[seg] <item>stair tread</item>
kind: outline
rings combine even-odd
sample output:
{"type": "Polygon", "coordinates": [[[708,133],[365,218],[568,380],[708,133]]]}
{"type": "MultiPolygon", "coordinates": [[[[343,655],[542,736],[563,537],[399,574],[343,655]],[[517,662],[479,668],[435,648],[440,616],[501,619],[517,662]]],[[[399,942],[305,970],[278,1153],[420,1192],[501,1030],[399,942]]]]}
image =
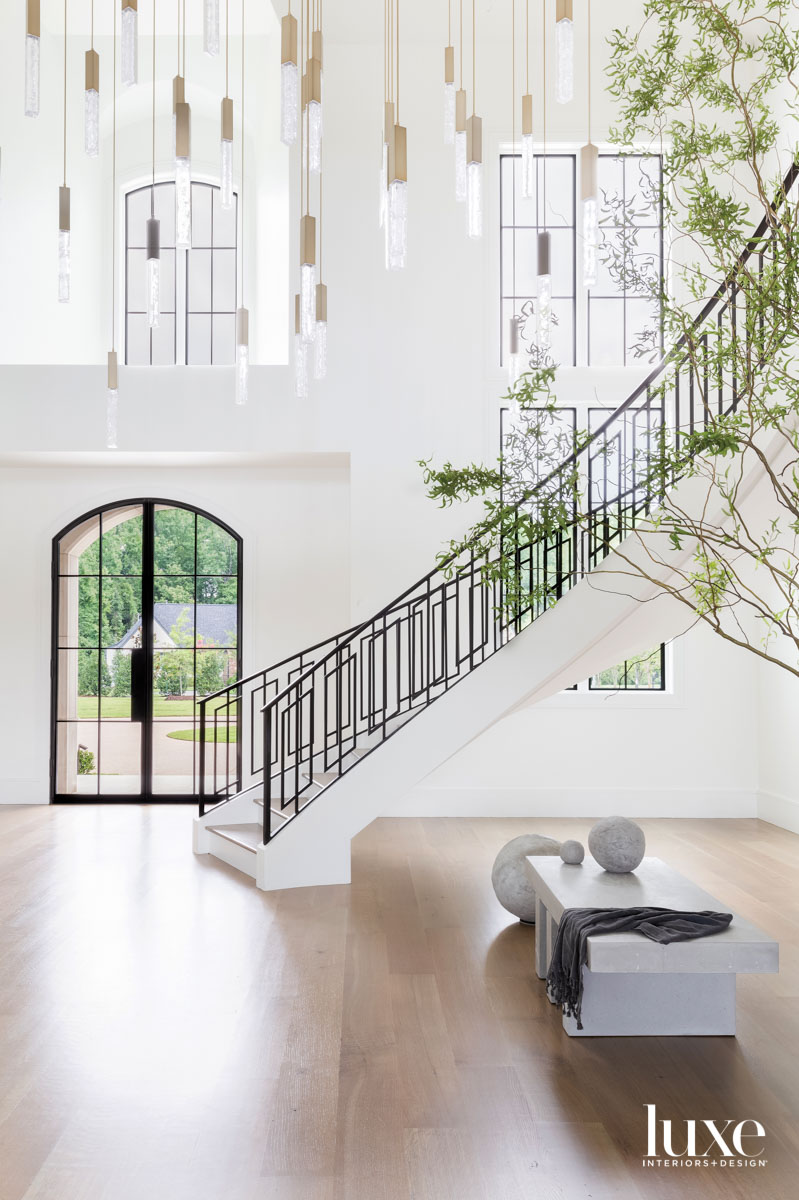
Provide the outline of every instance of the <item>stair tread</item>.
{"type": "Polygon", "coordinates": [[[263,842],[263,831],[261,825],[253,822],[234,825],[209,826],[209,831],[254,853],[263,842]]]}

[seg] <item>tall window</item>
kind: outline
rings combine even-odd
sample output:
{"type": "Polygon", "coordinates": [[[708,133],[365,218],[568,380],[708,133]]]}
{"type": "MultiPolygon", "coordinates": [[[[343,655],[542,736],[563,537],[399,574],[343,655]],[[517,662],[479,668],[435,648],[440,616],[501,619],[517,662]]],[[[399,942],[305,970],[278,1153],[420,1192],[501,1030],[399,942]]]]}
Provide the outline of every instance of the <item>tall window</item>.
{"type": "Polygon", "coordinates": [[[578,161],[574,154],[559,153],[536,157],[536,195],[525,200],[521,190],[521,157],[507,154],[500,157],[501,216],[500,315],[500,357],[504,364],[507,352],[509,317],[520,316],[523,348],[534,345],[537,278],[537,232],[547,229],[551,236],[553,308],[552,359],[557,365],[625,366],[655,361],[663,351],[660,305],[652,297],[660,294],[664,273],[663,222],[660,195],[662,164],[658,155],[599,155],[600,248],[597,285],[586,293],[579,281],[582,244],[576,228],[578,161]]]}
{"type": "Polygon", "coordinates": [[[126,235],[126,294],[125,360],[128,365],[232,365],[235,360],[235,323],[237,280],[237,197],[231,210],[221,208],[219,187],[195,181],[192,185],[192,250],[175,251],[175,194],[173,182],[164,182],[134,190],[126,195],[125,223],[126,235]],[[146,222],[152,211],[161,222],[161,312],[159,324],[153,331],[148,326],[146,295],[146,222]]]}
{"type": "Polygon", "coordinates": [[[595,366],[614,366],[657,361],[662,351],[662,332],[659,303],[653,300],[653,290],[658,294],[663,278],[663,238],[660,193],[662,168],[659,155],[599,155],[598,180],[600,211],[600,243],[597,285],[588,293],[588,363],[595,366]]]}
{"type": "Polygon", "coordinates": [[[509,318],[514,315],[521,318],[522,345],[530,346],[534,342],[537,283],[537,233],[546,230],[551,234],[552,305],[553,316],[552,355],[554,361],[563,365],[576,365],[576,241],[575,202],[576,160],[573,154],[536,155],[536,178],[535,195],[529,199],[522,196],[521,155],[502,155],[500,163],[501,209],[501,359],[506,361],[509,318]]]}

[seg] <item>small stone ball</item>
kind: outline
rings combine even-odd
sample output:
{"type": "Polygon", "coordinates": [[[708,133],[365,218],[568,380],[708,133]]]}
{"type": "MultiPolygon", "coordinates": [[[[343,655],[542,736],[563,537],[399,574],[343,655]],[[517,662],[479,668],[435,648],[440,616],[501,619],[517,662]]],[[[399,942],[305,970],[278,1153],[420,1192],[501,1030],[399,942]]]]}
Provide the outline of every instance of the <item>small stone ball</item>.
{"type": "Polygon", "coordinates": [[[580,841],[573,839],[568,839],[562,843],[560,853],[561,858],[565,864],[578,865],[583,862],[585,855],[585,849],[580,841]]]}
{"type": "Polygon", "coordinates": [[[628,873],[634,871],[640,864],[644,857],[646,845],[644,831],[634,822],[617,814],[602,819],[594,825],[588,836],[588,844],[591,855],[609,873],[628,873]]]}

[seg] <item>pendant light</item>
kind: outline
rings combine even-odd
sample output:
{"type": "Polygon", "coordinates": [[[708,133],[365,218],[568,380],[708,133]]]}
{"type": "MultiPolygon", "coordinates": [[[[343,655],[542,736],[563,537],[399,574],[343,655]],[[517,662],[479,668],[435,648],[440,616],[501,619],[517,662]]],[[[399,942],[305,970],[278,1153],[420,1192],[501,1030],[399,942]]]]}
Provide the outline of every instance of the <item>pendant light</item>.
{"type": "Polygon", "coordinates": [[[529,0],[525,1],[525,54],[526,58],[525,77],[525,93],[522,98],[522,194],[525,199],[533,198],[535,194],[535,160],[533,130],[533,100],[529,84],[529,0]]]}
{"type": "Polygon", "coordinates": [[[588,69],[587,76],[588,98],[588,143],[581,148],[580,161],[581,193],[583,214],[583,285],[589,289],[597,284],[597,270],[599,231],[599,212],[597,179],[598,171],[598,148],[592,143],[591,136],[591,0],[588,0],[587,38],[588,42],[588,69]]]}
{"type": "Polygon", "coordinates": [[[515,24],[516,0],[512,0],[512,36],[511,40],[512,50],[511,90],[512,102],[512,223],[512,291],[514,311],[509,318],[507,366],[508,370],[509,388],[513,392],[522,373],[522,358],[520,344],[520,333],[519,320],[515,312],[516,302],[516,171],[517,165],[516,142],[516,33],[515,24]]]}
{"type": "Polygon", "coordinates": [[[455,194],[457,202],[466,202],[467,198],[467,96],[463,86],[463,0],[459,0],[459,28],[460,86],[456,94],[455,162],[455,194]]]}
{"type": "Polygon", "coordinates": [[[106,448],[115,450],[118,445],[117,429],[118,407],[118,362],[115,346],[116,324],[116,214],[117,210],[116,179],[116,89],[117,11],[114,5],[112,55],[113,100],[112,133],[112,178],[111,201],[112,210],[111,235],[111,294],[112,298],[111,313],[111,348],[107,356],[106,427],[106,448]]]}
{"type": "Polygon", "coordinates": [[[556,0],[556,58],[557,62],[556,83],[556,98],[559,103],[568,103],[573,99],[574,79],[573,57],[574,49],[573,20],[573,0],[556,0]]]}
{"type": "Polygon", "coordinates": [[[228,95],[229,89],[229,0],[225,0],[225,96],[221,102],[220,176],[220,205],[225,210],[231,210],[233,203],[233,148],[234,124],[233,101],[228,95]]]}
{"type": "Polygon", "coordinates": [[[407,129],[400,122],[400,59],[399,44],[400,0],[391,0],[393,20],[393,36],[394,60],[392,72],[394,83],[395,122],[390,132],[388,147],[388,203],[387,207],[388,267],[391,271],[405,269],[407,260],[408,220],[407,141],[407,129]]]}
{"type": "Polygon", "coordinates": [[[301,185],[300,191],[301,207],[304,195],[305,206],[300,219],[300,328],[303,342],[308,345],[314,341],[316,301],[316,222],[310,211],[310,128],[308,96],[308,83],[311,64],[310,43],[311,37],[309,0],[306,1],[303,17],[303,52],[307,68],[304,83],[304,117],[300,157],[301,185]]]}
{"type": "Polygon", "coordinates": [[[451,6],[452,0],[448,0],[448,43],[445,48],[444,63],[444,143],[450,145],[454,144],[455,134],[455,109],[456,105],[455,96],[455,53],[451,35],[451,6]]]}
{"type": "Polygon", "coordinates": [[[204,0],[203,42],[205,53],[212,57],[218,56],[220,47],[220,23],[219,0],[204,0]]]}
{"type": "Polygon", "coordinates": [[[88,157],[97,157],[99,153],[99,56],[94,47],[94,0],[91,0],[91,40],[90,49],[85,52],[84,135],[85,151],[88,157]]]}
{"type": "Polygon", "coordinates": [[[244,127],[245,107],[245,0],[242,0],[241,17],[242,21],[241,70],[241,139],[240,158],[241,164],[240,217],[240,268],[241,290],[240,303],[236,313],[236,384],[235,403],[240,406],[247,404],[249,392],[249,311],[244,305],[245,293],[245,181],[244,127]]]}
{"type": "MultiPolygon", "coordinates": [[[[546,355],[551,344],[552,301],[551,264],[551,240],[549,232],[546,228],[537,234],[537,300],[536,304],[537,324],[537,342],[539,350],[546,355]]],[[[547,161],[546,157],[547,139],[547,91],[546,0],[542,0],[543,27],[542,34],[542,48],[543,66],[542,70],[543,96],[542,108],[543,120],[543,151],[542,160],[543,182],[543,223],[547,225],[547,161]]]]}
{"type": "Polygon", "coordinates": [[[148,324],[151,329],[159,326],[160,316],[160,221],[154,215],[155,164],[156,68],[156,8],[157,0],[153,0],[152,90],[152,171],[151,194],[151,213],[146,226],[147,295],[148,299],[148,324]]]}
{"type": "Polygon", "coordinates": [[[40,106],[40,0],[27,0],[26,17],[25,76],[25,116],[38,118],[40,106]]]}
{"type": "Polygon", "coordinates": [[[297,41],[297,19],[292,15],[290,3],[287,15],[282,18],[281,25],[281,141],[288,146],[293,145],[297,138],[298,111],[299,97],[297,41]]]}
{"type": "MultiPolygon", "coordinates": [[[[183,74],[176,77],[175,105],[175,164],[176,248],[189,250],[191,246],[192,213],[191,196],[191,117],[190,106],[185,100],[185,84],[186,56],[185,43],[186,33],[185,0],[182,0],[183,7],[182,44],[183,48],[182,61],[183,74]]],[[[181,37],[179,32],[179,49],[181,37]]]]}
{"type": "Polygon", "coordinates": [[[482,190],[483,176],[482,153],[482,119],[476,115],[476,0],[472,0],[473,14],[472,62],[473,70],[473,112],[467,123],[467,191],[468,235],[472,238],[481,238],[483,233],[483,201],[482,190]]]}
{"type": "MultiPolygon", "coordinates": [[[[310,11],[308,15],[308,27],[311,51],[307,65],[307,92],[306,96],[308,131],[308,170],[315,175],[321,172],[321,151],[323,131],[323,40],[320,25],[321,16],[316,9],[316,26],[311,34],[310,11]]],[[[309,5],[311,0],[305,0],[309,5]]]]}
{"type": "Polygon", "coordinates": [[[393,26],[390,13],[390,0],[384,0],[384,114],[381,165],[379,184],[379,228],[384,229],[385,255],[385,263],[388,270],[389,249],[388,244],[388,157],[389,145],[395,121],[394,114],[392,73],[393,69],[393,57],[391,49],[391,30],[393,26]]]}
{"type": "Polygon", "coordinates": [[[320,282],[316,285],[315,300],[314,374],[315,380],[321,380],[326,376],[327,370],[327,286],[322,282],[323,268],[322,177],[320,172],[319,199],[319,274],[320,282]]]}
{"type": "Polygon", "coordinates": [[[68,0],[64,0],[64,53],[63,58],[64,70],[63,115],[63,184],[59,189],[58,275],[58,299],[60,303],[68,303],[70,299],[71,265],[71,245],[70,190],[66,184],[67,172],[67,14],[68,0]]]}
{"type": "Polygon", "coordinates": [[[121,55],[121,79],[124,86],[129,87],[137,84],[138,74],[138,0],[121,0],[122,13],[121,20],[121,34],[122,38],[121,55]]]}
{"type": "Polygon", "coordinates": [[[308,395],[308,347],[302,335],[301,298],[300,294],[295,294],[295,336],[294,343],[295,359],[295,394],[298,399],[305,399],[308,395]]]}

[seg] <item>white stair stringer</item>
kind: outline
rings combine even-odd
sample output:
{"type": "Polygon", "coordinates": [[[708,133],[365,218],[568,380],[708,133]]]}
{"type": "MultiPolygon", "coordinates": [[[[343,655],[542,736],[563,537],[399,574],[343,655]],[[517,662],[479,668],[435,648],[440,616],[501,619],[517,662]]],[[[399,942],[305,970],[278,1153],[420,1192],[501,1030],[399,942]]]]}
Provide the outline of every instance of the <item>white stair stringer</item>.
{"type": "MultiPolygon", "coordinates": [[[[523,705],[533,704],[619,661],[680,635],[696,620],[695,612],[643,576],[631,571],[631,561],[666,582],[690,563],[694,549],[689,544],[676,551],[662,532],[635,533],[531,625],[406,724],[325,791],[267,845],[259,846],[256,881],[264,890],[350,882],[350,839],[390,807],[396,812],[396,803],[436,768],[495,723],[523,705]],[[653,570],[653,559],[667,565],[653,570]]],[[[737,498],[738,509],[753,526],[771,515],[776,499],[760,463],[750,462],[737,498]]],[[[678,484],[675,498],[683,511],[701,511],[707,500],[707,484],[700,478],[688,478],[678,484]]],[[[787,462],[793,452],[782,433],[761,440],[765,459],[777,470],[787,462]]],[[[715,514],[706,510],[706,518],[719,524],[726,520],[720,508],[715,514]]]]}

